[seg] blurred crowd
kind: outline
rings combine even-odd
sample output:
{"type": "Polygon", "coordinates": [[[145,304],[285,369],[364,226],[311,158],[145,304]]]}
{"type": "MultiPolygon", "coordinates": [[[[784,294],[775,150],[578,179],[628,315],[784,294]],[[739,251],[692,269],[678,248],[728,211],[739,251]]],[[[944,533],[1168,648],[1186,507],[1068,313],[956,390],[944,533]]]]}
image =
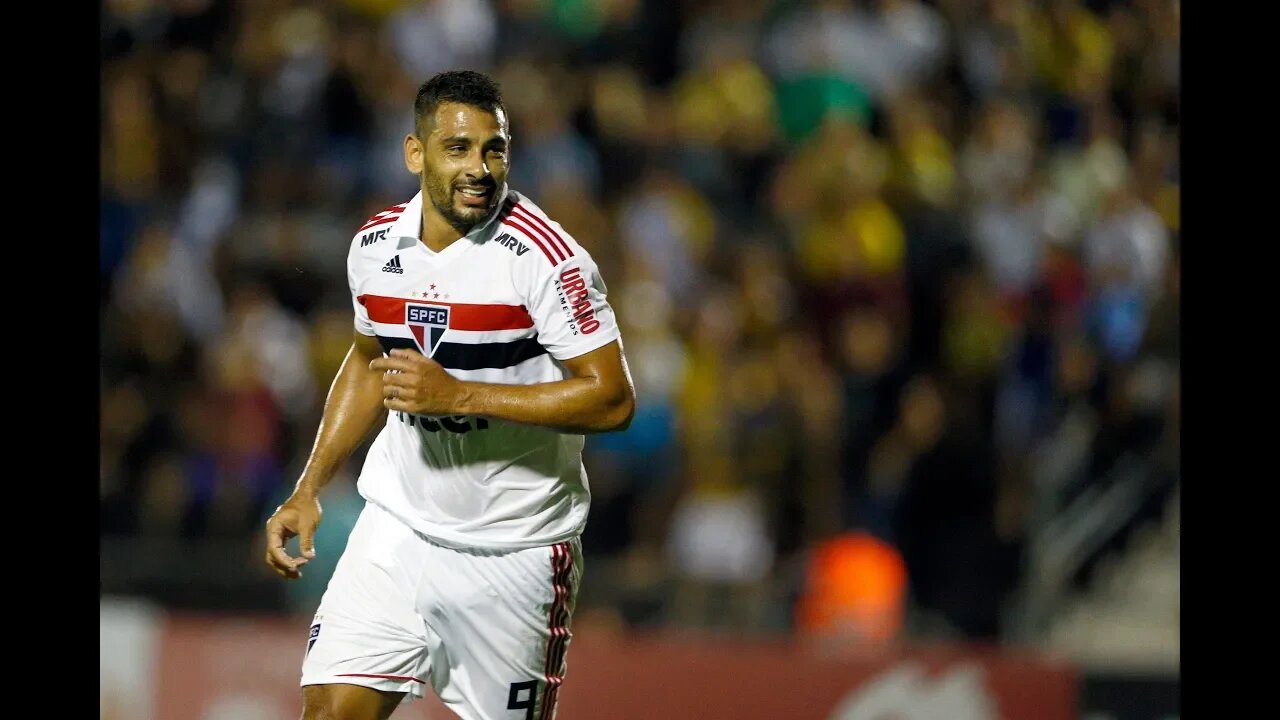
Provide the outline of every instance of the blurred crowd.
{"type": "MultiPolygon", "coordinates": [[[[844,536],[873,538],[904,564],[911,616],[963,638],[998,638],[1003,610],[1028,571],[1024,547],[1039,517],[1134,461],[1177,477],[1179,365],[1179,8],[1177,0],[679,0],[104,0],[101,34],[101,525],[103,536],[257,541],[263,520],[290,490],[313,439],[325,393],[352,339],[344,262],[350,237],[369,215],[417,192],[400,151],[418,85],[437,71],[466,67],[491,73],[502,85],[513,132],[511,183],[562,224],[598,260],[621,324],[640,404],[626,433],[588,437],[586,462],[595,501],[587,530],[583,611],[624,623],[760,629],[798,627],[815,549],[844,536]]],[[[320,551],[335,559],[360,502],[351,488],[359,456],[327,492],[320,551]]]]}

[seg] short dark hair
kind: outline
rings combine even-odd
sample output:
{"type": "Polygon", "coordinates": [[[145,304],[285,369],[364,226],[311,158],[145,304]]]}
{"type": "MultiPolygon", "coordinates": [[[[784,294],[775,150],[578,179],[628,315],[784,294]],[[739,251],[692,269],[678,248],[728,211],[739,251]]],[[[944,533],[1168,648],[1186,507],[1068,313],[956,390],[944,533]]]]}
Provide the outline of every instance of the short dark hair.
{"type": "Polygon", "coordinates": [[[504,108],[499,85],[485,74],[469,70],[455,70],[439,73],[420,85],[414,104],[415,128],[422,129],[422,123],[432,117],[438,106],[445,102],[455,102],[474,106],[496,114],[497,109],[504,108]]]}

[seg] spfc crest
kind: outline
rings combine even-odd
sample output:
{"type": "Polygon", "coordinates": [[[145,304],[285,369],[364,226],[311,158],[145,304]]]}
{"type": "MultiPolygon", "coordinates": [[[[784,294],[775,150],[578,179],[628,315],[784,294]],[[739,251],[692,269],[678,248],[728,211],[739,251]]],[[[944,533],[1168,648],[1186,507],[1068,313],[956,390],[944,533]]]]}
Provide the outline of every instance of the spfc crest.
{"type": "Polygon", "coordinates": [[[308,641],[307,644],[306,654],[308,654],[317,640],[320,632],[321,624],[317,617],[317,621],[312,624],[310,628],[308,641]]]}
{"type": "Polygon", "coordinates": [[[419,348],[424,355],[432,357],[448,327],[449,317],[449,306],[406,303],[406,324],[412,333],[419,348]]]}

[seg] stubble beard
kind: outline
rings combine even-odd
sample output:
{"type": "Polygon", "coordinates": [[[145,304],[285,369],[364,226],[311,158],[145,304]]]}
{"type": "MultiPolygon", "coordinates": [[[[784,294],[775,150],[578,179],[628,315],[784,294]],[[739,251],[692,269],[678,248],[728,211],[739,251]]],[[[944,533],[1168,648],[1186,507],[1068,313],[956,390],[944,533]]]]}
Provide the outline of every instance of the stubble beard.
{"type": "Polygon", "coordinates": [[[500,188],[496,187],[490,199],[490,205],[485,208],[466,209],[460,212],[454,205],[454,188],[452,184],[444,185],[428,180],[426,194],[434,208],[454,229],[464,234],[489,217],[493,211],[493,201],[498,196],[500,188]]]}

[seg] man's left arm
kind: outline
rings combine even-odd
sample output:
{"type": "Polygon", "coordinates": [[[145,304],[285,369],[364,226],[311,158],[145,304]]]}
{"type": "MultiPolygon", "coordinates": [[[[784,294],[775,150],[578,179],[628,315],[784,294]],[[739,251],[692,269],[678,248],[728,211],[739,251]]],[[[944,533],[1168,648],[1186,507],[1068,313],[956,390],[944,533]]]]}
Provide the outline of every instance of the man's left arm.
{"type": "Polygon", "coordinates": [[[389,357],[372,360],[369,368],[384,371],[384,406],[390,410],[422,415],[470,415],[504,419],[515,422],[550,427],[567,433],[582,434],[623,430],[629,425],[635,409],[635,391],[619,339],[582,355],[561,361],[573,376],[561,381],[527,385],[490,384],[457,380],[433,360],[414,351],[395,349],[389,357]]]}

